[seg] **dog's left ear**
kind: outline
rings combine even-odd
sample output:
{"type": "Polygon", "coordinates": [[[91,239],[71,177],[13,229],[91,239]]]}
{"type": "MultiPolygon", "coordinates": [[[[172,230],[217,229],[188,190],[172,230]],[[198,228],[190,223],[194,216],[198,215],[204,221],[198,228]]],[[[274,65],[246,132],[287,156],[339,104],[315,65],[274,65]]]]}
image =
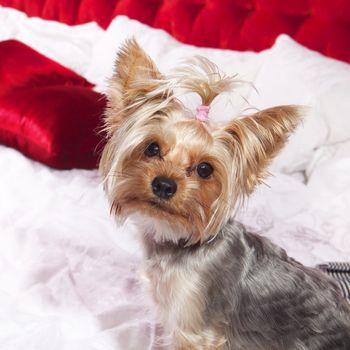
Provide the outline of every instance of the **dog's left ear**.
{"type": "Polygon", "coordinates": [[[238,171],[241,178],[241,185],[243,185],[247,194],[253,191],[256,184],[260,183],[266,174],[266,169],[272,160],[283,147],[288,139],[288,136],[293,132],[300,121],[304,110],[304,107],[289,105],[285,106],[279,106],[260,111],[250,116],[234,120],[225,126],[225,132],[231,136],[229,139],[229,146],[234,156],[235,162],[238,162],[237,166],[242,167],[238,171]]]}
{"type": "Polygon", "coordinates": [[[143,50],[133,38],[124,43],[120,50],[115,63],[115,69],[113,77],[110,79],[109,88],[107,92],[107,96],[109,104],[106,114],[106,123],[110,126],[118,126],[119,123],[125,116],[130,115],[130,111],[124,110],[131,106],[137,99],[145,97],[146,94],[157,89],[160,83],[163,78],[161,74],[153,61],[143,50]]]}

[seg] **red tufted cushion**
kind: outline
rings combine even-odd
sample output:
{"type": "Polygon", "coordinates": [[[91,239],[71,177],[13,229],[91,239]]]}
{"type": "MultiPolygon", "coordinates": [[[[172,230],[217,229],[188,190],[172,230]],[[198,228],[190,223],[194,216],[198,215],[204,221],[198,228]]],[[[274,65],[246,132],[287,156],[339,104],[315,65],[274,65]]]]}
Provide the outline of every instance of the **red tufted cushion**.
{"type": "Polygon", "coordinates": [[[16,148],[29,157],[53,167],[62,169],[77,168],[95,168],[97,164],[97,156],[95,149],[101,139],[101,135],[97,135],[96,130],[99,126],[105,103],[103,96],[91,90],[93,85],[72,71],[45,57],[29,47],[15,40],[0,42],[0,143],[16,148]]]}
{"type": "Polygon", "coordinates": [[[0,0],[0,4],[16,8],[25,12],[31,16],[40,16],[47,19],[57,20],[69,24],[76,24],[91,21],[95,21],[105,28],[116,15],[126,15],[149,25],[165,29],[176,38],[187,43],[203,46],[226,48],[238,50],[252,50],[257,51],[270,47],[279,34],[286,33],[302,44],[332,57],[345,61],[350,63],[350,0],[295,0],[291,1],[271,0],[121,0],[0,0]]]}
{"type": "Polygon", "coordinates": [[[93,85],[79,75],[55,62],[42,55],[21,42],[14,40],[0,41],[0,95],[2,95],[19,88],[25,87],[55,85],[77,85],[91,88],[93,85]]]}
{"type": "Polygon", "coordinates": [[[0,96],[0,143],[16,148],[29,157],[53,167],[61,169],[80,168],[96,168],[98,159],[96,148],[102,138],[97,133],[97,129],[100,124],[102,114],[105,107],[105,101],[102,95],[82,87],[67,86],[49,86],[27,89],[23,89],[4,96],[0,96]]]}

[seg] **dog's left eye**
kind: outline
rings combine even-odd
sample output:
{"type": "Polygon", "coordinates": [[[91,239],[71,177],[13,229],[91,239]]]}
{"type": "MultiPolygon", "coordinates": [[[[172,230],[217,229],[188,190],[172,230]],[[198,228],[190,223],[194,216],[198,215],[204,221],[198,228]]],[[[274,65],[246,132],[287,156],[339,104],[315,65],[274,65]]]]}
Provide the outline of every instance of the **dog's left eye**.
{"type": "Polygon", "coordinates": [[[145,150],[144,153],[147,157],[152,157],[161,155],[160,154],[160,147],[156,142],[152,142],[154,143],[149,144],[145,150]]]}
{"type": "Polygon", "coordinates": [[[200,177],[204,178],[208,178],[213,172],[213,167],[208,163],[205,162],[198,164],[197,168],[197,172],[200,177]]]}

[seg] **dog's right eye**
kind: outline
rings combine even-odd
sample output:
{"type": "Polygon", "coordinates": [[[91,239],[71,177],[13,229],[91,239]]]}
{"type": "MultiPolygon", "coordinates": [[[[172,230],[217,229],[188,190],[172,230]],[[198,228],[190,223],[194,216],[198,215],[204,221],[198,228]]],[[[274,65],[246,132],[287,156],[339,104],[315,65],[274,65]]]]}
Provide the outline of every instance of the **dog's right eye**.
{"type": "Polygon", "coordinates": [[[160,147],[156,142],[152,142],[154,143],[149,144],[145,150],[144,153],[147,157],[152,157],[161,155],[160,154],[160,147]]]}
{"type": "Polygon", "coordinates": [[[199,164],[198,164],[197,168],[197,172],[200,177],[205,179],[210,177],[209,176],[213,173],[213,168],[209,163],[203,162],[199,164]]]}

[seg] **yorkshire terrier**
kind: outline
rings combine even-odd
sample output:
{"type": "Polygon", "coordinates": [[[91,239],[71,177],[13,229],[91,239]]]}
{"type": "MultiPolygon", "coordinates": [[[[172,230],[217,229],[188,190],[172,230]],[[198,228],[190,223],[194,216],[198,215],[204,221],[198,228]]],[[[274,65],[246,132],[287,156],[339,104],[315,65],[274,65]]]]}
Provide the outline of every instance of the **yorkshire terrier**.
{"type": "Polygon", "coordinates": [[[260,111],[252,115],[237,118],[223,125],[212,123],[208,117],[211,103],[217,96],[236,87],[236,80],[223,74],[214,64],[203,58],[195,58],[192,64],[185,64],[169,75],[161,74],[154,63],[134,40],[128,40],[120,51],[108,93],[109,104],[105,116],[107,143],[102,154],[100,166],[111,205],[111,211],[119,221],[131,217],[139,224],[145,255],[145,272],[164,332],[173,350],[231,349],[238,350],[350,350],[350,308],[333,281],[320,271],[304,266],[287,256],[286,252],[266,239],[248,232],[238,223],[231,219],[233,212],[264,178],[271,161],[281,149],[301,119],[302,109],[296,106],[280,106],[260,111]],[[179,90],[198,94],[203,102],[193,113],[179,101],[179,90]]]}

